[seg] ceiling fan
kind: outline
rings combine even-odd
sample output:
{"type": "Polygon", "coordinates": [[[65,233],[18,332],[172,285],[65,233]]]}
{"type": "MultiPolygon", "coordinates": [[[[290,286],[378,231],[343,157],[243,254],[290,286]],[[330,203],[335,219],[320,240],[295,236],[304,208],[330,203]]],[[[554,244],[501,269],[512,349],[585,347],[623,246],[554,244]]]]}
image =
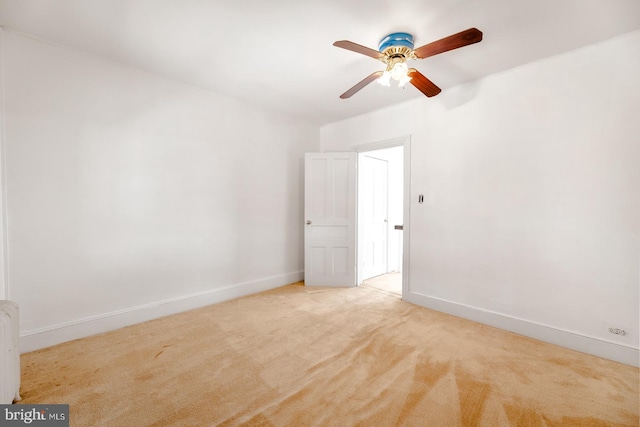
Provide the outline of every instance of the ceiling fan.
{"type": "Polygon", "coordinates": [[[482,32],[474,27],[414,49],[414,40],[411,34],[401,32],[389,34],[380,41],[378,51],[346,40],[337,41],[332,45],[359,53],[379,60],[386,64],[386,69],[382,71],[377,71],[371,74],[342,94],[340,98],[345,99],[350,97],[375,80],[385,86],[389,86],[392,79],[398,82],[399,87],[409,82],[428,97],[436,96],[442,90],[416,69],[407,67],[407,60],[422,59],[482,41],[482,32]]]}

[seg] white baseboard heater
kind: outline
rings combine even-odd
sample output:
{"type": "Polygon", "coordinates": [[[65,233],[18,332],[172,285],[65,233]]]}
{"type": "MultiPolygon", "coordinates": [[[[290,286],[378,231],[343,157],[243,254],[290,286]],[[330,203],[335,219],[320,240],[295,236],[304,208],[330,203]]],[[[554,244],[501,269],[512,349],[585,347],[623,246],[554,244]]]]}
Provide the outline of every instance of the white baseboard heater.
{"type": "Polygon", "coordinates": [[[18,305],[14,302],[6,300],[0,300],[0,404],[10,404],[16,401],[20,400],[19,392],[20,386],[20,362],[19,339],[19,314],[18,305]]]}

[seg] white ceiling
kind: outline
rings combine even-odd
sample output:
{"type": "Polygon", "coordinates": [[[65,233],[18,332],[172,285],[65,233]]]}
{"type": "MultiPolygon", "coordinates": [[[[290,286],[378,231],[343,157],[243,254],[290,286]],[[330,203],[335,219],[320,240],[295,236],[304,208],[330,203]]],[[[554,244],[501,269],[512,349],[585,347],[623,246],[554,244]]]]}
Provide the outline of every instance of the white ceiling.
{"type": "Polygon", "coordinates": [[[339,100],[339,95],[372,72],[384,68],[380,61],[332,46],[333,41],[346,39],[376,49],[380,39],[389,33],[399,31],[413,33],[417,47],[468,28],[476,27],[485,33],[483,42],[413,63],[416,67],[445,91],[450,87],[526,63],[583,46],[640,28],[640,0],[543,0],[527,1],[505,0],[293,0],[0,0],[0,26],[87,51],[222,94],[321,124],[353,116],[423,95],[410,85],[403,89],[370,85],[348,100],[339,100]]]}

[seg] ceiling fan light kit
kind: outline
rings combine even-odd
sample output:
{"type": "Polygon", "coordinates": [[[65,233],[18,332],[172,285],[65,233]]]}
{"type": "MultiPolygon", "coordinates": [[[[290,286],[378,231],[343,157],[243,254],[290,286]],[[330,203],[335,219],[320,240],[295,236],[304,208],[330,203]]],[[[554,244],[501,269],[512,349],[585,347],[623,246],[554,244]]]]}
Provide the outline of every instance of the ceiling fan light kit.
{"type": "Polygon", "coordinates": [[[482,32],[474,27],[414,49],[414,39],[411,34],[402,32],[393,33],[386,36],[380,41],[377,51],[346,40],[334,42],[334,46],[353,51],[379,60],[386,64],[386,69],[382,71],[377,71],[368,76],[340,96],[340,98],[345,99],[350,97],[373,81],[377,81],[384,86],[391,86],[391,80],[398,81],[398,86],[403,87],[405,83],[409,82],[428,97],[436,96],[442,90],[416,69],[408,67],[407,60],[418,60],[482,41],[482,32]]]}

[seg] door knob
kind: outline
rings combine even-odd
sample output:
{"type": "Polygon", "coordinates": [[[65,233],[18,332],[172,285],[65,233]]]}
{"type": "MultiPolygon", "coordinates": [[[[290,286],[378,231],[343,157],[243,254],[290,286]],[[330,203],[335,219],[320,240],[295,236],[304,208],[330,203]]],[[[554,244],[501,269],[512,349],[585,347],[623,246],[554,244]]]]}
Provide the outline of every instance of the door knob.
{"type": "Polygon", "coordinates": [[[306,220],[306,224],[308,225],[312,224],[312,221],[310,220],[306,220]]]}

